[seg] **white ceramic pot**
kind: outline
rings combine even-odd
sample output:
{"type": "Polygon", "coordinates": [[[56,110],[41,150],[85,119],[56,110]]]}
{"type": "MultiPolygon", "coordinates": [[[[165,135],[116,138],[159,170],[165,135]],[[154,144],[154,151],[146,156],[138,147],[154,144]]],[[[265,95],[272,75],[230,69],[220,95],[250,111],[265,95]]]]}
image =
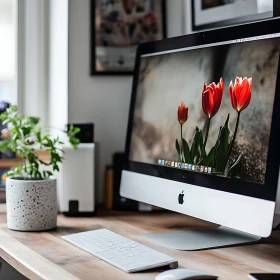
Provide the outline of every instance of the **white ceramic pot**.
{"type": "Polygon", "coordinates": [[[7,178],[6,185],[7,222],[8,228],[13,230],[24,231],[37,231],[48,230],[56,227],[57,219],[57,202],[56,179],[51,179],[34,181],[30,180],[22,180],[7,178]]]}

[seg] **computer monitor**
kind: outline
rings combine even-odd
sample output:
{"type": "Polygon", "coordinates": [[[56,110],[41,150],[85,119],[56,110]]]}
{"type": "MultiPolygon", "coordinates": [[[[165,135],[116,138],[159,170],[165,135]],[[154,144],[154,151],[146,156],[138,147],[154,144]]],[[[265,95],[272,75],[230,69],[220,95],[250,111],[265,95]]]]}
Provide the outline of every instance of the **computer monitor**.
{"type": "Polygon", "coordinates": [[[280,84],[279,63],[280,41],[280,19],[265,21],[198,33],[139,45],[137,52],[135,72],[134,76],[126,148],[128,163],[122,174],[120,194],[124,197],[154,205],[208,221],[255,236],[266,237],[271,233],[275,207],[279,168],[280,118],[280,84]]]}

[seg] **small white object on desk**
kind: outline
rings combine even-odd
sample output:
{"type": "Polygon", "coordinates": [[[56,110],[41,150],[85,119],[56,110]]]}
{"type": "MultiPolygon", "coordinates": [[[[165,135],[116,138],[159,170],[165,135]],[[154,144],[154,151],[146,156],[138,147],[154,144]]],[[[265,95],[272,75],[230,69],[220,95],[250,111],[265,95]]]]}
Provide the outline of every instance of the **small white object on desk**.
{"type": "Polygon", "coordinates": [[[57,177],[58,181],[58,199],[59,211],[74,216],[80,214],[93,214],[95,210],[95,143],[81,143],[76,150],[70,145],[63,145],[64,156],[63,154],[64,159],[57,177]]]}
{"type": "Polygon", "coordinates": [[[177,261],[173,258],[125,237],[106,229],[100,229],[98,230],[93,230],[65,236],[61,237],[65,240],[83,250],[126,272],[136,272],[162,266],[170,265],[171,268],[176,268],[178,265],[177,261]]]}
{"type": "Polygon", "coordinates": [[[195,279],[199,280],[199,279],[203,280],[202,279],[208,280],[206,279],[216,279],[219,277],[210,274],[206,272],[198,270],[194,270],[182,268],[176,268],[178,269],[173,269],[163,272],[156,276],[155,280],[185,280],[189,279],[190,280],[195,279]]]}

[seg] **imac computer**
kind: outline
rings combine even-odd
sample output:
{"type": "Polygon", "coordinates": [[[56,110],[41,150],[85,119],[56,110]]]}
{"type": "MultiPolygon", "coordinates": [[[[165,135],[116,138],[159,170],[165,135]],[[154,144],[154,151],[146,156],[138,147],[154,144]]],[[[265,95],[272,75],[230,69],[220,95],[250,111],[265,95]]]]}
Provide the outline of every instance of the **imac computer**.
{"type": "Polygon", "coordinates": [[[187,35],[139,45],[137,52],[127,136],[126,149],[128,161],[122,175],[120,192],[121,196],[195,217],[221,225],[216,230],[178,231],[147,234],[147,238],[176,249],[192,250],[252,242],[271,234],[276,202],[280,154],[280,84],[279,63],[280,41],[280,18],[265,21],[187,35]]]}

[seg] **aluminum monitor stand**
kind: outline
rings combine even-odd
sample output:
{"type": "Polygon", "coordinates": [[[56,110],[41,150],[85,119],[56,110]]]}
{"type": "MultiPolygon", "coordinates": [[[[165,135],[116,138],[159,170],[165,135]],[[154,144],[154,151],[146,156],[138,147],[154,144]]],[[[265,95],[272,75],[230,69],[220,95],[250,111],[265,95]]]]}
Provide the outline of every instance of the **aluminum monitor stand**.
{"type": "Polygon", "coordinates": [[[223,247],[245,244],[254,243],[260,240],[261,237],[236,230],[223,226],[217,228],[196,230],[183,230],[163,232],[151,233],[144,234],[143,237],[153,242],[172,249],[190,251],[223,247]]]}

